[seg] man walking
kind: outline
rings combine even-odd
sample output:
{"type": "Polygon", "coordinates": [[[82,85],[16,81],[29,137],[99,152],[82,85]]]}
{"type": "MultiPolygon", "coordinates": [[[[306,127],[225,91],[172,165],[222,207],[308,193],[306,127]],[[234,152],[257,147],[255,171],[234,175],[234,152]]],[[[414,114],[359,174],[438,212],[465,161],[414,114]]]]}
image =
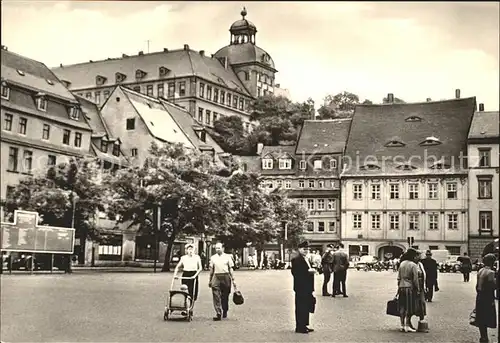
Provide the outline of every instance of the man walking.
{"type": "Polygon", "coordinates": [[[322,295],[324,296],[328,296],[332,295],[328,292],[328,284],[331,278],[332,271],[333,257],[332,253],[333,245],[329,244],[326,249],[326,251],[322,257],[321,263],[321,267],[323,272],[324,277],[322,289],[322,295]]]}
{"type": "Polygon", "coordinates": [[[461,269],[463,276],[464,283],[465,282],[469,282],[470,280],[470,274],[472,270],[472,263],[470,258],[467,253],[468,252],[464,252],[464,256],[458,258],[459,262],[461,262],[461,269]]]}
{"type": "Polygon", "coordinates": [[[333,267],[334,279],[333,281],[334,285],[333,290],[332,297],[343,294],[344,299],[348,297],[346,290],[346,281],[347,269],[349,265],[348,257],[346,253],[342,250],[344,246],[341,243],[339,247],[338,245],[333,255],[333,267]]]}
{"type": "Polygon", "coordinates": [[[432,254],[431,250],[426,250],[426,258],[421,261],[425,271],[426,277],[426,282],[425,289],[426,287],[425,297],[425,301],[432,302],[434,292],[439,290],[437,281],[438,275],[438,265],[437,261],[432,258],[432,254]]]}
{"type": "Polygon", "coordinates": [[[313,294],[314,290],[314,275],[316,271],[315,269],[311,267],[310,263],[306,257],[308,252],[308,242],[303,242],[299,244],[298,249],[299,254],[291,260],[291,272],[293,276],[293,287],[295,294],[295,322],[296,320],[295,332],[307,334],[315,330],[308,328],[309,322],[309,315],[314,305],[314,298],[313,294]]]}
{"type": "Polygon", "coordinates": [[[235,288],[236,286],[233,274],[233,268],[234,266],[231,255],[225,254],[224,252],[222,243],[217,243],[215,246],[216,253],[210,259],[210,266],[209,287],[212,288],[213,300],[213,305],[217,315],[212,319],[215,321],[219,321],[223,318],[227,318],[229,300],[229,296],[231,292],[231,282],[235,288]]]}

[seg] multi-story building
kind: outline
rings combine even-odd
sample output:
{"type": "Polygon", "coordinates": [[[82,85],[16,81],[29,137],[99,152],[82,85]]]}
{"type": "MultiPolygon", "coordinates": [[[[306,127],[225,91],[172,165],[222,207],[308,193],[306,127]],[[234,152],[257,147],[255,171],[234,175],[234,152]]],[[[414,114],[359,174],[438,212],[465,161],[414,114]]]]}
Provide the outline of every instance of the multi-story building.
{"type": "Polygon", "coordinates": [[[0,197],[5,198],[8,192],[23,178],[45,172],[49,166],[77,157],[83,157],[89,154],[92,130],[82,113],[80,104],[72,94],[47,66],[42,63],[8,51],[6,46],[2,46],[1,53],[1,187],[0,197]]]}
{"type": "Polygon", "coordinates": [[[500,142],[499,123],[499,111],[492,111],[484,112],[484,104],[479,104],[479,111],[474,114],[468,137],[469,193],[469,252],[472,258],[480,258],[485,246],[499,236],[499,158],[499,146],[500,142]]]}
{"type": "Polygon", "coordinates": [[[175,50],[165,48],[162,52],[145,53],[141,51],[136,55],[124,55],[120,58],[111,58],[72,65],[61,65],[53,70],[70,90],[98,104],[103,104],[118,84],[153,97],[163,97],[185,108],[201,124],[210,126],[221,116],[237,115],[242,117],[247,130],[251,129],[248,108],[251,100],[260,95],[273,92],[276,69],[270,55],[256,45],[256,25],[245,19],[246,10],[241,12],[243,18],[232,24],[230,30],[230,44],[211,56],[207,56],[203,50],[198,52],[190,49],[189,45],[185,44],[183,49],[175,50]]]}
{"type": "Polygon", "coordinates": [[[358,105],[354,114],[346,149],[346,156],[342,178],[342,240],[348,247],[350,255],[368,254],[378,256],[397,256],[408,246],[407,237],[414,237],[414,246],[420,249],[447,249],[453,254],[460,254],[467,251],[468,229],[468,178],[465,159],[467,152],[467,136],[476,105],[474,97],[461,99],[457,90],[456,99],[432,102],[401,104],[395,104],[393,94],[389,94],[389,103],[380,105],[358,105]]]}

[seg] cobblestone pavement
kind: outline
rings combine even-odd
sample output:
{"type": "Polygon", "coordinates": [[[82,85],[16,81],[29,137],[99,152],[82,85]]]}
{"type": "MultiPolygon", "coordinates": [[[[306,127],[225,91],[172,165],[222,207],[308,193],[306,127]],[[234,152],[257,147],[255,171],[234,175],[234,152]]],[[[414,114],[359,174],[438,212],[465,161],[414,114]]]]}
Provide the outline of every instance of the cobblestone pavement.
{"type": "MultiPolygon", "coordinates": [[[[194,320],[190,322],[163,321],[164,297],[170,285],[172,273],[89,273],[31,275],[17,274],[1,276],[1,342],[74,342],[78,341],[109,342],[330,342],[478,342],[477,329],[468,325],[468,316],[474,305],[475,291],[475,273],[470,283],[462,283],[460,274],[440,274],[440,291],[436,294],[434,303],[428,304],[428,319],[431,333],[398,333],[398,318],[385,315],[386,302],[394,296],[396,284],[396,274],[390,271],[378,272],[348,271],[348,284],[349,298],[318,297],[317,312],[312,317],[311,325],[316,331],[307,335],[294,333],[292,277],[289,270],[278,271],[236,271],[237,283],[245,298],[245,304],[241,306],[230,305],[229,319],[219,322],[212,322],[213,310],[207,272],[201,275],[200,299],[195,306],[194,320]]],[[[496,330],[490,330],[491,342],[497,342],[496,330]]],[[[316,276],[316,289],[320,290],[322,276],[316,276]]]]}

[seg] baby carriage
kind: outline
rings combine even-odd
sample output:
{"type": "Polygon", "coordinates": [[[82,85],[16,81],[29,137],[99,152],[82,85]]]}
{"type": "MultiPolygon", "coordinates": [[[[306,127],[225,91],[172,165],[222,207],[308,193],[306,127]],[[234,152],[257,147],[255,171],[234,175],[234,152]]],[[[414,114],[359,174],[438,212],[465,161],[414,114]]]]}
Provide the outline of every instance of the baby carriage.
{"type": "Polygon", "coordinates": [[[178,290],[174,290],[175,280],[190,279],[194,279],[194,288],[196,289],[198,286],[198,282],[196,277],[185,277],[174,275],[172,281],[167,300],[166,301],[164,313],[164,320],[166,321],[171,318],[172,314],[179,315],[183,317],[188,321],[192,321],[193,315],[193,311],[195,300],[191,298],[188,291],[188,287],[182,284],[178,290]]]}

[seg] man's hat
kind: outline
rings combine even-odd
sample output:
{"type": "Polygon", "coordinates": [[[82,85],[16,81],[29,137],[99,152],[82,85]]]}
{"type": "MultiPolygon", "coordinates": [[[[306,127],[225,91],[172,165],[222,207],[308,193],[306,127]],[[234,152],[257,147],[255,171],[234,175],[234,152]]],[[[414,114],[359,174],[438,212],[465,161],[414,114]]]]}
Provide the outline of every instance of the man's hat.
{"type": "Polygon", "coordinates": [[[301,248],[308,248],[309,246],[308,242],[306,241],[302,241],[304,242],[299,243],[298,247],[301,248]]]}
{"type": "Polygon", "coordinates": [[[194,245],[191,243],[187,243],[185,246],[186,249],[191,248],[189,247],[194,248],[194,245]]]}
{"type": "Polygon", "coordinates": [[[426,250],[426,255],[428,256],[432,256],[432,254],[431,250],[426,250]]]}
{"type": "Polygon", "coordinates": [[[333,249],[334,247],[334,245],[332,244],[328,244],[327,247],[333,249]]]}

